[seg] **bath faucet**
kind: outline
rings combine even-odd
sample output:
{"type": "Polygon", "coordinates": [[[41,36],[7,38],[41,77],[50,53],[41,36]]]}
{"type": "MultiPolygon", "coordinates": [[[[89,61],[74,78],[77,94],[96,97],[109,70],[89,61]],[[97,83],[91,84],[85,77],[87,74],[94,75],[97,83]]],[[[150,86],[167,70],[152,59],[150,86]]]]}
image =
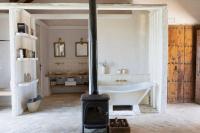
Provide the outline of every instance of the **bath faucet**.
{"type": "Polygon", "coordinates": [[[128,73],[128,69],[119,69],[117,72],[117,74],[127,74],[128,73]]]}

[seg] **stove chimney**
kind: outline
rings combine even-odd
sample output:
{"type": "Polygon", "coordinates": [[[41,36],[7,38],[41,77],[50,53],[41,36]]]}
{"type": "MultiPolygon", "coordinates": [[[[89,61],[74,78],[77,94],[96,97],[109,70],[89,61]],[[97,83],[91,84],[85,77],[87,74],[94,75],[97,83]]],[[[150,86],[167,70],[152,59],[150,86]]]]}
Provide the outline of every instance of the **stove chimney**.
{"type": "Polygon", "coordinates": [[[97,80],[97,68],[98,64],[97,51],[97,22],[96,5],[96,0],[89,0],[89,31],[89,38],[90,36],[89,45],[89,82],[90,94],[94,95],[98,95],[97,80]]]}

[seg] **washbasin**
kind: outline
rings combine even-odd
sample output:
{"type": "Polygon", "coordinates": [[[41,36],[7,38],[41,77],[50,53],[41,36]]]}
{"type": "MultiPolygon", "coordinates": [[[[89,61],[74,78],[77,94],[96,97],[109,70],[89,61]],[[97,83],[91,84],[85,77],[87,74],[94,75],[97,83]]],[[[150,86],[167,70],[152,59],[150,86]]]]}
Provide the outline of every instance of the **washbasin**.
{"type": "Polygon", "coordinates": [[[62,75],[64,73],[62,72],[50,72],[47,74],[58,75],[62,75]]]}
{"type": "Polygon", "coordinates": [[[47,74],[58,75],[62,75],[66,74],[71,75],[87,75],[89,73],[85,72],[50,72],[47,74]]]}

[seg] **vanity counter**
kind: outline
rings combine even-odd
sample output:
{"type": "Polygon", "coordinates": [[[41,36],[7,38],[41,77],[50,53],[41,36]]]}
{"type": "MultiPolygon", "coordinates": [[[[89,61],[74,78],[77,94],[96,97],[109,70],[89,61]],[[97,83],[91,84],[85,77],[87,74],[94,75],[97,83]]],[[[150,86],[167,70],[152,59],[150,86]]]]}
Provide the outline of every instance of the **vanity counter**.
{"type": "Polygon", "coordinates": [[[80,92],[84,92],[88,90],[88,75],[85,71],[85,73],[81,72],[76,72],[78,73],[49,73],[45,76],[49,78],[49,86],[52,94],[53,93],[63,93],[80,92]]]}
{"type": "Polygon", "coordinates": [[[45,77],[53,78],[66,77],[77,77],[84,76],[88,76],[88,74],[86,73],[59,73],[61,74],[53,73],[49,73],[45,75],[47,76],[45,77]]]}

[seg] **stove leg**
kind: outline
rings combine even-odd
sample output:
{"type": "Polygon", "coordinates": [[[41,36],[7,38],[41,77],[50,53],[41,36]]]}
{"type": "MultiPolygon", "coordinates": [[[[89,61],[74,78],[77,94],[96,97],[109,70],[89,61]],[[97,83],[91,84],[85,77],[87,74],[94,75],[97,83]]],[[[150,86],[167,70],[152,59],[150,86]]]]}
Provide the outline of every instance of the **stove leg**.
{"type": "Polygon", "coordinates": [[[82,126],[82,133],[84,133],[84,126],[82,126]]]}
{"type": "Polygon", "coordinates": [[[106,131],[108,133],[109,133],[109,126],[107,126],[106,131]]]}

